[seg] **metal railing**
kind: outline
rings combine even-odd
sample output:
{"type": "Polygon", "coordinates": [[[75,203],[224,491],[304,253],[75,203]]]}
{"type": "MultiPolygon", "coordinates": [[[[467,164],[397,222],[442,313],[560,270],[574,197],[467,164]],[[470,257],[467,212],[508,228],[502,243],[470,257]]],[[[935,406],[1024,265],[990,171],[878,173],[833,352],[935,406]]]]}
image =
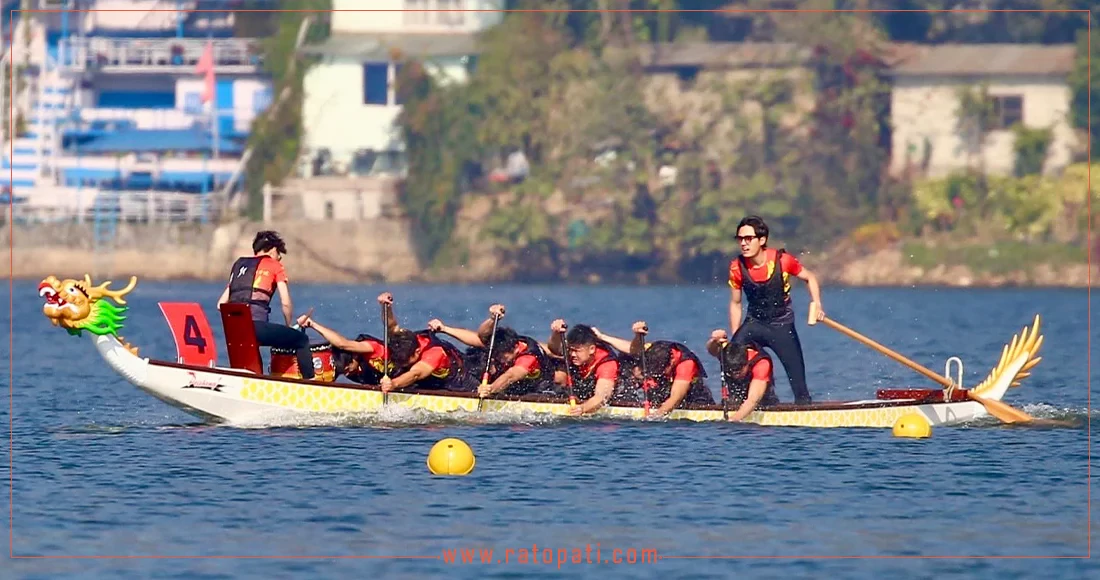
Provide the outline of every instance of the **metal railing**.
{"type": "Polygon", "coordinates": [[[24,224],[89,223],[107,221],[137,223],[205,223],[218,220],[221,212],[220,204],[213,195],[202,195],[173,192],[128,192],[84,190],[79,194],[83,197],[56,201],[50,204],[17,203],[11,207],[13,222],[24,224]]]}
{"type": "Polygon", "coordinates": [[[121,122],[135,129],[146,130],[166,130],[189,129],[197,126],[209,130],[212,117],[223,119],[232,119],[235,126],[241,124],[248,127],[257,115],[254,109],[248,106],[236,106],[217,109],[214,113],[206,112],[191,112],[180,109],[134,109],[112,108],[81,108],[79,118],[66,120],[63,127],[68,131],[91,130],[95,124],[108,124],[112,122],[121,122]]]}
{"type": "Polygon", "coordinates": [[[215,66],[222,68],[254,68],[261,64],[259,51],[253,48],[255,41],[251,39],[238,38],[206,40],[189,38],[146,39],[76,38],[60,41],[58,51],[59,66],[76,71],[104,67],[160,68],[194,68],[209,41],[213,46],[215,66]]]}

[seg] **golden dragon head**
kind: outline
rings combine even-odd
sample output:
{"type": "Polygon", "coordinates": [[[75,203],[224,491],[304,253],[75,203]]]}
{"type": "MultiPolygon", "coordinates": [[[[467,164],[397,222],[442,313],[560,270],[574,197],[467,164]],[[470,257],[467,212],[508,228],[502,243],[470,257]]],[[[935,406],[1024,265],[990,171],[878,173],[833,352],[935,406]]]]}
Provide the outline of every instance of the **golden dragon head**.
{"type": "Polygon", "coordinates": [[[117,337],[127,310],[124,296],[133,290],[137,282],[137,277],[131,277],[129,284],[120,290],[109,290],[110,281],[93,287],[90,276],[86,274],[83,281],[74,279],[58,280],[54,275],[43,280],[38,287],[39,295],[44,298],[43,313],[54,325],[64,328],[70,335],[79,335],[85,330],[97,335],[113,335],[117,337]],[[103,299],[110,298],[114,303],[103,299]]]}

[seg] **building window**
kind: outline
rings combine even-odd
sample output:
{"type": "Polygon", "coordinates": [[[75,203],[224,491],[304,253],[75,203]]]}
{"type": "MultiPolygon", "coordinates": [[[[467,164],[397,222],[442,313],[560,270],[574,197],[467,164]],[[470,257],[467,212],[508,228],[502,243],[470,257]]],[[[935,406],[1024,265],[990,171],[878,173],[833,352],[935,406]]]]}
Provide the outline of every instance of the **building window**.
{"type": "Polygon", "coordinates": [[[1015,123],[1022,123],[1023,117],[1022,96],[1016,95],[1011,96],[995,96],[991,97],[994,111],[994,119],[990,128],[992,130],[1002,130],[1011,128],[1015,123]]]}
{"type": "Polygon", "coordinates": [[[364,104],[371,105],[386,105],[388,102],[389,83],[388,78],[389,67],[388,63],[365,63],[363,67],[364,73],[364,104]]]}
{"type": "Polygon", "coordinates": [[[436,0],[436,21],[438,25],[449,27],[457,27],[463,25],[465,13],[463,12],[464,8],[464,0],[436,0]]]}
{"type": "Polygon", "coordinates": [[[407,26],[423,26],[429,24],[432,13],[424,10],[430,10],[430,0],[404,0],[403,23],[407,26]]]}
{"type": "Polygon", "coordinates": [[[699,67],[677,67],[675,72],[678,79],[679,89],[680,91],[685,92],[693,90],[698,76],[699,71],[699,67]]]}

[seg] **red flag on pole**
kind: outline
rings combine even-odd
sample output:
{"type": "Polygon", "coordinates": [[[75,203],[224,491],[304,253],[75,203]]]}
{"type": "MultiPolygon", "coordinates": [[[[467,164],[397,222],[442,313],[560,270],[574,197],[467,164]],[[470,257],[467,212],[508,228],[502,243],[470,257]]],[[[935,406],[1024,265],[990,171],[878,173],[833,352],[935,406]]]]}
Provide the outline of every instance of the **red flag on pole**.
{"type": "Polygon", "coordinates": [[[212,42],[208,41],[202,55],[196,65],[196,74],[204,75],[204,90],[201,97],[203,103],[213,100],[215,92],[214,61],[214,51],[212,42]]]}

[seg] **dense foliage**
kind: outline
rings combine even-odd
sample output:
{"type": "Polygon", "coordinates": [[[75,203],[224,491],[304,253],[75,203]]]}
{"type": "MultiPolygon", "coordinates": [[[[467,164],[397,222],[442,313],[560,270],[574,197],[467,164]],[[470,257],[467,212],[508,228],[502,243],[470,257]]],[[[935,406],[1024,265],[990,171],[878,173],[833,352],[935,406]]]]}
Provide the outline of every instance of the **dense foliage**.
{"type": "MultiPolygon", "coordinates": [[[[473,196],[489,195],[495,208],[477,228],[501,256],[564,271],[647,272],[671,279],[711,277],[717,257],[730,253],[730,236],[739,217],[750,212],[768,216],[780,244],[819,248],[873,223],[891,224],[890,230],[911,236],[938,230],[1083,242],[1085,186],[1077,174],[1088,165],[1076,165],[1061,178],[1040,177],[1052,137],[1049,130],[1015,127],[1016,175],[992,180],[979,171],[935,180],[913,177],[894,179],[887,175],[890,95],[883,47],[886,42],[977,42],[1080,43],[1073,76],[1073,125],[1096,134],[1097,120],[1088,123],[1087,13],[800,13],[735,12],[717,13],[602,12],[512,13],[482,37],[477,65],[467,83],[443,84],[420,66],[405,66],[399,84],[406,106],[398,122],[408,144],[410,173],[401,197],[414,223],[422,257],[429,263],[451,261],[457,209],[473,196]],[[657,90],[639,65],[656,43],[694,40],[784,42],[805,50],[798,57],[808,76],[774,68],[743,79],[703,72],[681,82],[701,98],[690,106],[679,106],[657,90]],[[502,167],[515,149],[525,153],[532,173],[520,184],[487,181],[485,172],[502,167]],[[676,169],[673,185],[662,180],[670,168],[676,169]]],[[[982,7],[965,0],[707,1],[690,8],[852,8],[953,9],[982,7]]],[[[992,119],[991,101],[981,86],[959,92],[959,130],[973,135],[966,154],[981,157],[982,135],[992,119]]],[[[1004,8],[1082,9],[1091,6],[1086,0],[1006,0],[1004,8]]],[[[599,9],[678,8],[677,0],[598,0],[599,9]]],[[[592,8],[587,0],[514,1],[509,8],[592,8]]]]}
{"type": "MultiPolygon", "coordinates": [[[[323,11],[331,9],[332,0],[288,0],[280,7],[289,11],[269,12],[240,12],[236,14],[237,35],[260,38],[264,68],[272,77],[274,101],[272,107],[253,122],[247,145],[252,153],[245,167],[244,182],[248,192],[248,215],[254,220],[262,216],[262,188],[265,183],[277,185],[293,171],[300,151],[302,119],[303,79],[309,63],[304,56],[297,53],[296,44],[303,20],[311,19],[305,42],[316,42],[328,36],[328,15],[323,11]],[[321,12],[294,12],[288,10],[316,10],[321,12]]],[[[269,8],[269,3],[257,0],[245,0],[242,10],[269,8]]]]}

